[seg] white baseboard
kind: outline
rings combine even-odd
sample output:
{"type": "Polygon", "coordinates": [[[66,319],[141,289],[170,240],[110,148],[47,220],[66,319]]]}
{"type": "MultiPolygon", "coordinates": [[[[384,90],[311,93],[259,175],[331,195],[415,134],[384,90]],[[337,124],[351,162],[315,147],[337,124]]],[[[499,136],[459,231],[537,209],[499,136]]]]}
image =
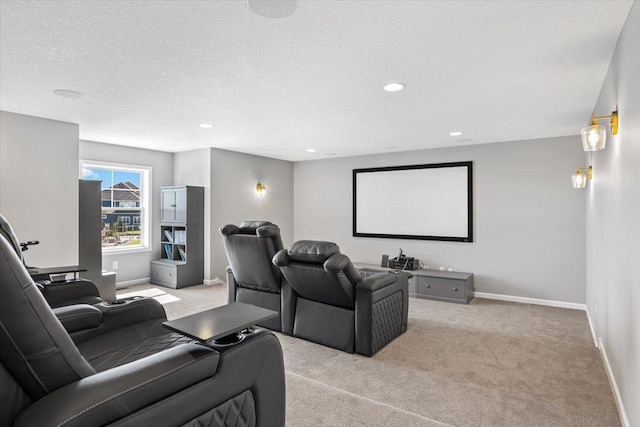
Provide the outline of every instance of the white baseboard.
{"type": "Polygon", "coordinates": [[[142,284],[146,284],[150,283],[150,277],[145,277],[143,278],[130,280],[126,281],[118,282],[116,284],[116,288],[120,288],[130,286],[142,284]]]}
{"type": "Polygon", "coordinates": [[[219,278],[217,277],[213,279],[207,279],[203,280],[203,284],[206,285],[226,285],[226,282],[223,281],[219,278]]]}
{"type": "Polygon", "coordinates": [[[588,309],[584,310],[586,311],[588,322],[592,337],[594,341],[595,348],[599,348],[599,345],[594,325],[591,320],[590,314],[588,309]]]}
{"type": "Polygon", "coordinates": [[[514,302],[539,305],[556,307],[580,310],[586,310],[586,304],[573,303],[569,302],[549,300],[516,296],[479,292],[474,292],[474,297],[481,298],[514,302]]]}
{"type": "Polygon", "coordinates": [[[601,339],[599,341],[599,347],[608,377],[615,399],[623,427],[631,427],[630,423],[625,410],[624,407],[620,392],[617,385],[611,366],[608,359],[606,351],[601,339]]]}

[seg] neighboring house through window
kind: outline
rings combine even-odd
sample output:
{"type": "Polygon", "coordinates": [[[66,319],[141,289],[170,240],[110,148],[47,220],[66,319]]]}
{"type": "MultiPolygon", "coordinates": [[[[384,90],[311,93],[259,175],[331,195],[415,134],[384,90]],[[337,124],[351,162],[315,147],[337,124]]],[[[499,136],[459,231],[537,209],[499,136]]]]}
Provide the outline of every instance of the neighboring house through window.
{"type": "Polygon", "coordinates": [[[149,204],[150,176],[151,168],[143,166],[108,163],[89,161],[81,161],[81,179],[101,181],[101,204],[102,208],[101,235],[103,252],[138,249],[150,247],[150,209],[149,204]]]}

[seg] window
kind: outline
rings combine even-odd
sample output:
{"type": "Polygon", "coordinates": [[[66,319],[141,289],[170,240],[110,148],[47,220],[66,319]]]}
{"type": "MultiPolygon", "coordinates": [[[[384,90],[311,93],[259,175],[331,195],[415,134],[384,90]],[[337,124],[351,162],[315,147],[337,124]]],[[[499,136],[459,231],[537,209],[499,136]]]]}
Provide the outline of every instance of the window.
{"type": "Polygon", "coordinates": [[[102,248],[103,252],[124,251],[150,248],[150,218],[149,197],[151,167],[118,164],[89,161],[81,161],[81,179],[101,181],[101,205],[102,209],[101,232],[102,248]]]}

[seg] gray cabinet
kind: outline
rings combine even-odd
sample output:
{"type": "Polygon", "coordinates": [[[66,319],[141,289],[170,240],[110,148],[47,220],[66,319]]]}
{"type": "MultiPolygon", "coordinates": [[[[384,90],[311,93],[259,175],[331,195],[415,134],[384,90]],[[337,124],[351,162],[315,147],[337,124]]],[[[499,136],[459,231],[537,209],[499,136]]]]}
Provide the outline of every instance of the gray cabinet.
{"type": "Polygon", "coordinates": [[[161,223],[165,224],[172,223],[176,223],[180,224],[186,222],[187,202],[187,187],[166,187],[161,189],[161,223]]]}
{"type": "MultiPolygon", "coordinates": [[[[454,272],[418,269],[416,270],[406,271],[414,276],[409,279],[409,296],[417,298],[428,299],[465,304],[472,300],[474,296],[474,282],[472,273],[454,272]]],[[[390,270],[382,267],[369,264],[353,263],[363,277],[390,270]]]]}
{"type": "Polygon", "coordinates": [[[473,274],[469,273],[453,272],[448,272],[436,270],[417,270],[412,272],[416,278],[416,294],[410,296],[427,299],[432,299],[466,304],[472,300],[474,291],[473,274]]]}
{"type": "Polygon", "coordinates": [[[204,278],[204,187],[183,186],[181,187],[166,187],[161,189],[160,205],[161,211],[161,224],[157,235],[161,241],[160,259],[151,262],[151,283],[172,288],[179,288],[201,284],[204,278]]]}
{"type": "Polygon", "coordinates": [[[88,280],[94,283],[98,289],[101,297],[106,301],[113,302],[116,298],[115,285],[116,277],[115,273],[102,270],[101,222],[101,181],[79,180],[79,265],[88,270],[79,273],[80,277],[88,280]]]}

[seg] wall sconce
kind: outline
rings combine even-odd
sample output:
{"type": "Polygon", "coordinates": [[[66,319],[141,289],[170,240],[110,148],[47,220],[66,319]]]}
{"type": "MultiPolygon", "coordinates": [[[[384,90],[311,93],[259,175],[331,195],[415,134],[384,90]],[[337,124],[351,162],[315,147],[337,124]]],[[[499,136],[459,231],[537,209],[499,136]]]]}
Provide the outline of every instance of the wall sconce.
{"type": "Polygon", "coordinates": [[[264,197],[266,193],[266,186],[264,185],[259,181],[256,186],[256,191],[260,197],[264,197]]]}
{"type": "Polygon", "coordinates": [[[591,165],[587,168],[578,168],[576,172],[572,176],[572,180],[573,188],[581,189],[586,187],[587,180],[592,180],[593,176],[593,170],[591,165]]]}
{"type": "Polygon", "coordinates": [[[599,119],[600,120],[610,119],[611,131],[612,136],[618,134],[618,115],[617,111],[613,111],[610,116],[597,117],[592,113],[592,125],[586,127],[581,130],[581,135],[584,151],[598,151],[605,148],[606,140],[606,128],[598,124],[599,119]]]}

